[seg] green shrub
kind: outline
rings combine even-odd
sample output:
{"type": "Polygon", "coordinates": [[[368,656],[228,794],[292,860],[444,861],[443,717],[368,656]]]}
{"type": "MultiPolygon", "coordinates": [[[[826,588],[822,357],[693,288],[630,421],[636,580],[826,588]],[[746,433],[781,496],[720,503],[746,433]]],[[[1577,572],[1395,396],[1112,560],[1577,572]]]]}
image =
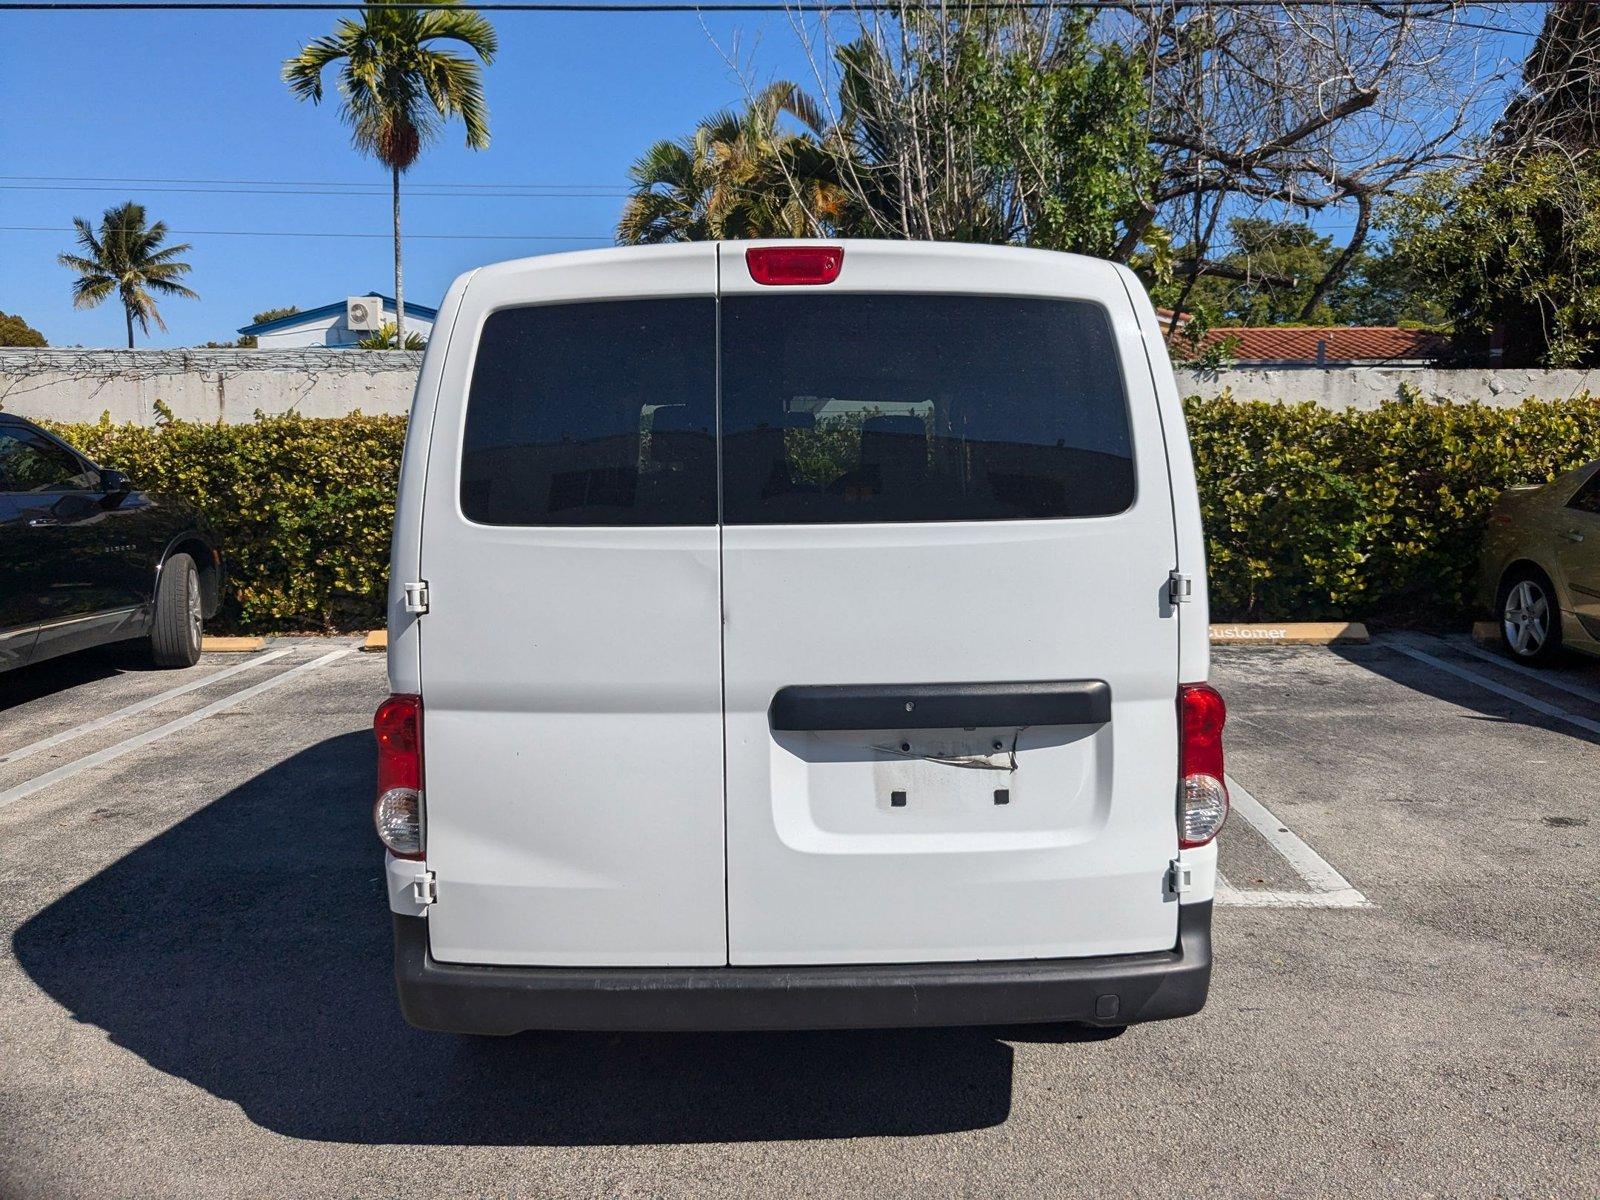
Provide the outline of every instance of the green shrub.
{"type": "Polygon", "coordinates": [[[53,429],[102,465],[124,471],[142,488],[189,499],[212,521],[222,543],[231,573],[225,606],[216,626],[246,630],[347,630],[382,625],[394,497],[406,423],[404,418],[354,415],[338,419],[309,419],[291,415],[261,418],[252,424],[216,425],[167,420],[154,429],[129,424],[53,425],[53,429]]]}
{"type": "Polygon", "coordinates": [[[1291,406],[1220,398],[1186,401],[1207,536],[1212,612],[1219,619],[1306,619],[1385,616],[1435,621],[1462,616],[1471,609],[1480,543],[1489,508],[1507,486],[1542,482],[1600,455],[1600,402],[1587,395],[1564,401],[1530,401],[1511,408],[1427,401],[1412,392],[1370,411],[1331,412],[1309,404],[1291,406]]]}
{"type": "MultiPolygon", "coordinates": [[[[1314,406],[1190,398],[1186,403],[1208,540],[1212,614],[1218,619],[1393,618],[1435,620],[1461,617],[1471,605],[1479,542],[1489,508],[1503,487],[1546,480],[1600,454],[1600,402],[1590,397],[1498,408],[1426,401],[1413,394],[1370,411],[1331,412],[1314,406]]],[[[109,424],[53,426],[102,465],[123,470],[142,487],[188,498],[210,517],[229,556],[231,583],[220,626],[249,630],[351,630],[382,624],[394,493],[405,432],[404,418],[353,416],[334,420],[292,416],[263,417],[250,425],[215,426],[166,419],[156,428],[109,424]]]]}

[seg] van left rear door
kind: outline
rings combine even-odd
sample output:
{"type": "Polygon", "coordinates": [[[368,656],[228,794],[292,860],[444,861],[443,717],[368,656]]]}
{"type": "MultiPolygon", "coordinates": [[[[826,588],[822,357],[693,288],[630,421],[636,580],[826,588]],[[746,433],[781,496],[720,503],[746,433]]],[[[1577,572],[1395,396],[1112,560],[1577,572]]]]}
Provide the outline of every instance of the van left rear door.
{"type": "Polygon", "coordinates": [[[441,962],[595,966],[723,965],[726,961],[724,826],[715,429],[716,250],[704,244],[668,250],[548,258],[485,268],[468,285],[445,362],[429,451],[420,556],[430,608],[419,624],[424,727],[427,867],[435,872],[437,900],[429,909],[430,952],[441,962]]]}

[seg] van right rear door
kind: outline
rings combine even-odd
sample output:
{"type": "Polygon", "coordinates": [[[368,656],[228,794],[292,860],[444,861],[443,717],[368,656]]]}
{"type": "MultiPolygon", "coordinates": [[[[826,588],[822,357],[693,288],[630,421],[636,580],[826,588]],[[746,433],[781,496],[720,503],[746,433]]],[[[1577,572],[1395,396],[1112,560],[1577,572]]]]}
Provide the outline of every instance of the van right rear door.
{"type": "Polygon", "coordinates": [[[1074,256],[970,246],[846,242],[835,283],[769,287],[753,278],[744,243],[721,246],[721,397],[729,959],[735,965],[949,961],[1109,955],[1170,948],[1176,940],[1178,903],[1166,880],[1176,846],[1178,612],[1167,596],[1177,548],[1163,431],[1136,317],[1115,267],[1074,256]]]}

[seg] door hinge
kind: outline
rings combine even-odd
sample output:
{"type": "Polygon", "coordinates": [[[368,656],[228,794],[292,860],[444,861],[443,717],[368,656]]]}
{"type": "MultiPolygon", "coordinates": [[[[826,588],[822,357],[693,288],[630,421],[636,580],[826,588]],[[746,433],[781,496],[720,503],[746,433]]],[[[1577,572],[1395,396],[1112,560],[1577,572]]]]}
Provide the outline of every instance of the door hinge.
{"type": "Polygon", "coordinates": [[[1169,865],[1168,876],[1168,884],[1172,893],[1176,895],[1182,895],[1191,890],[1193,886],[1192,867],[1179,859],[1172,859],[1169,865]]]}
{"type": "Polygon", "coordinates": [[[424,581],[403,583],[404,602],[405,612],[415,614],[423,614],[429,612],[429,597],[428,584],[424,581]]]}
{"type": "Polygon", "coordinates": [[[1168,594],[1170,603],[1175,604],[1187,603],[1191,601],[1193,592],[1193,581],[1190,576],[1174,569],[1169,574],[1168,594]]]}
{"type": "Polygon", "coordinates": [[[418,878],[413,881],[411,886],[414,902],[423,907],[435,903],[437,899],[436,876],[433,871],[426,871],[418,878]]]}

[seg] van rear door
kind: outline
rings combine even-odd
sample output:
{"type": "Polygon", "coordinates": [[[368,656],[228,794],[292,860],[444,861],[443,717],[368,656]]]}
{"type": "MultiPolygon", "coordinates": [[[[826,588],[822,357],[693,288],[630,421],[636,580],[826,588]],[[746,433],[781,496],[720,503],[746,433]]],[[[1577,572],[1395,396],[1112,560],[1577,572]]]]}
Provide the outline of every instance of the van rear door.
{"type": "Polygon", "coordinates": [[[716,247],[704,244],[604,256],[558,256],[485,268],[466,289],[443,370],[426,471],[420,558],[430,609],[420,623],[420,673],[424,703],[427,867],[435,872],[437,901],[428,910],[432,956],[458,963],[629,966],[726,964],[715,424],[716,247]]]}
{"type": "Polygon", "coordinates": [[[1175,844],[1177,615],[1167,596],[1176,543],[1163,433],[1135,314],[1115,268],[1088,260],[978,247],[846,243],[838,281],[818,286],[764,286],[751,277],[746,244],[721,246],[721,383],[729,961],[735,965],[936,961],[1106,955],[1172,947],[1179,908],[1166,879],[1175,844]]]}

